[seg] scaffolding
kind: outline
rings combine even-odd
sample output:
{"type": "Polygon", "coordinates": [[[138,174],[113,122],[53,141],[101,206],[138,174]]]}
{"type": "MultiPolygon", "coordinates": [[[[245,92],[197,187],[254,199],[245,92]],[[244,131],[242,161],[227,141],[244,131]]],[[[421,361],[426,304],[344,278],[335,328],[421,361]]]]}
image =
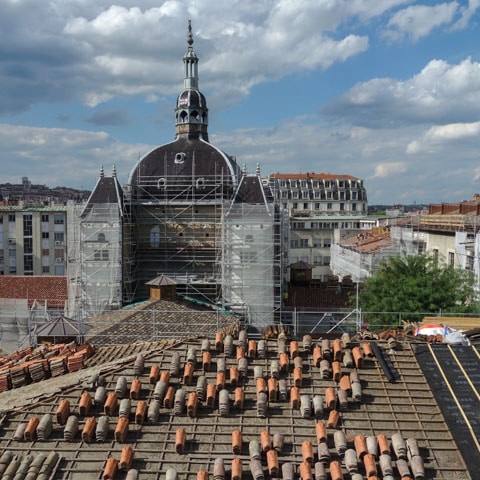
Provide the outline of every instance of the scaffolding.
{"type": "Polygon", "coordinates": [[[225,216],[223,268],[223,294],[225,305],[233,310],[245,309],[247,314],[247,322],[256,327],[264,327],[278,321],[282,302],[282,283],[283,261],[284,257],[282,245],[283,227],[282,217],[276,208],[274,203],[261,204],[234,203],[225,216]]]}
{"type": "Polygon", "coordinates": [[[179,176],[173,175],[160,178],[137,175],[134,186],[130,185],[126,188],[128,202],[131,213],[126,221],[125,230],[127,236],[131,239],[127,262],[133,266],[131,270],[131,298],[136,299],[148,298],[147,282],[161,274],[167,275],[176,281],[178,294],[192,297],[216,304],[221,303],[222,265],[222,226],[224,211],[228,207],[233,188],[231,179],[221,171],[210,176],[196,177],[193,171],[191,176],[179,176]]]}
{"type": "Polygon", "coordinates": [[[87,209],[83,206],[75,205],[69,206],[68,216],[70,223],[67,231],[69,248],[67,273],[68,281],[68,308],[67,317],[79,320],[85,320],[102,311],[121,308],[122,302],[122,246],[123,242],[122,231],[122,213],[119,209],[118,203],[94,203],[87,209]]]}

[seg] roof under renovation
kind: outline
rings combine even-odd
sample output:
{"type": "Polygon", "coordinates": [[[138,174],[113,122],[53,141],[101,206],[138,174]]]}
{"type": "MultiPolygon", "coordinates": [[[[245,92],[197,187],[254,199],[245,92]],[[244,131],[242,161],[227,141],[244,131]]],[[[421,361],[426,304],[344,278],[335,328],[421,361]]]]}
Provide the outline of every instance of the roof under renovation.
{"type": "MultiPolygon", "coordinates": [[[[3,411],[0,426],[0,469],[2,475],[29,472],[28,478],[77,479],[224,479],[299,478],[352,479],[379,478],[472,479],[478,450],[478,425],[469,418],[468,403],[474,408],[479,404],[469,400],[478,390],[478,368],[466,357],[463,373],[472,381],[470,393],[463,389],[461,404],[455,394],[455,378],[442,377],[444,361],[438,349],[457,351],[455,347],[411,341],[405,336],[374,340],[352,340],[345,334],[339,339],[283,338],[255,339],[234,328],[191,339],[130,344],[114,347],[99,347],[85,362],[85,369],[37,382],[1,393],[0,401],[3,411]],[[434,379],[444,404],[443,409],[422,373],[422,368],[434,379]],[[466,425],[465,432],[454,431],[445,419],[449,416],[466,425]],[[464,435],[459,447],[455,439],[457,434],[464,435]],[[462,456],[466,446],[470,454],[462,456]]],[[[478,357],[478,350],[471,346],[470,354],[478,357]]]]}

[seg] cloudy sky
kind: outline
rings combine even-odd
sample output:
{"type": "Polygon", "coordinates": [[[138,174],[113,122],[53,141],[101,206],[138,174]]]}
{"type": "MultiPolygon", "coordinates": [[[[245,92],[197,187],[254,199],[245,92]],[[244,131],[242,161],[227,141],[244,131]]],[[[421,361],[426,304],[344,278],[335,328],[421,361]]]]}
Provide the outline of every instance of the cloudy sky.
{"type": "Polygon", "coordinates": [[[154,147],[173,140],[175,96],[182,90],[188,19],[191,20],[199,63],[200,90],[206,95],[210,113],[209,140],[234,157],[252,173],[259,163],[262,174],[306,172],[348,174],[364,179],[370,204],[454,202],[471,198],[480,188],[480,0],[434,1],[392,0],[61,0],[0,0],[0,139],[2,172],[0,182],[19,183],[24,175],[34,183],[92,189],[102,164],[108,174],[114,164],[121,182],[125,184],[136,161],[154,147]]]}

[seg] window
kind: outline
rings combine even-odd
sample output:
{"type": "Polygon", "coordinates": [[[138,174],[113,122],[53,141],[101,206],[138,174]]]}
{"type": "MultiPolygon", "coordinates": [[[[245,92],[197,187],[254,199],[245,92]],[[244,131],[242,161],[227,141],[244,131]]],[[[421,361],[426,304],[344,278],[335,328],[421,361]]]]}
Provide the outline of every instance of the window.
{"type": "Polygon", "coordinates": [[[302,193],[302,197],[303,199],[307,199],[309,198],[309,194],[308,189],[307,191],[303,191],[302,193]]]}
{"type": "Polygon", "coordinates": [[[31,238],[25,238],[24,241],[24,253],[27,254],[31,254],[33,251],[33,239],[31,238]]]}
{"type": "Polygon", "coordinates": [[[49,256],[49,251],[50,253],[49,249],[42,249],[42,256],[49,256]]]}
{"type": "Polygon", "coordinates": [[[24,273],[27,274],[27,272],[33,272],[33,256],[29,255],[25,255],[24,258],[24,273]]]}
{"type": "Polygon", "coordinates": [[[303,248],[308,248],[308,239],[300,239],[300,247],[303,248]]]}
{"type": "Polygon", "coordinates": [[[16,257],[16,249],[9,249],[9,257],[16,257]]]}
{"type": "Polygon", "coordinates": [[[42,273],[47,273],[47,275],[50,271],[50,267],[48,266],[43,266],[42,269],[42,273]]]}
{"type": "Polygon", "coordinates": [[[436,267],[438,267],[438,263],[439,251],[438,249],[433,249],[434,265],[436,267]]]}
{"type": "Polygon", "coordinates": [[[15,214],[9,214],[8,217],[8,221],[11,222],[15,222],[15,214]]]}
{"type": "Polygon", "coordinates": [[[327,199],[332,199],[332,193],[333,192],[329,191],[327,193],[327,199]]]}
{"type": "Polygon", "coordinates": [[[320,204],[319,202],[315,202],[314,204],[314,208],[315,210],[319,210],[320,208],[320,204]]]}
{"type": "Polygon", "coordinates": [[[97,241],[100,242],[105,242],[106,240],[105,234],[103,233],[99,233],[97,237],[97,241]]]}
{"type": "Polygon", "coordinates": [[[49,220],[49,215],[47,214],[42,214],[41,219],[42,222],[48,222],[49,220]]]}
{"type": "Polygon", "coordinates": [[[303,209],[305,210],[309,210],[309,205],[308,203],[304,203],[303,205],[303,209]]]}
{"type": "Polygon", "coordinates": [[[344,188],[344,182],[343,181],[339,181],[339,188],[344,188]]]}
{"type": "Polygon", "coordinates": [[[331,210],[333,206],[334,205],[330,202],[328,202],[327,205],[327,210],[331,210]]]}
{"type": "Polygon", "coordinates": [[[284,180],[280,180],[280,187],[281,187],[285,188],[286,186],[286,181],[284,180]]]}
{"type": "Polygon", "coordinates": [[[340,193],[340,200],[345,200],[345,192],[343,191],[341,192],[340,193]]]}
{"type": "Polygon", "coordinates": [[[351,187],[354,188],[356,187],[356,182],[357,181],[353,180],[351,182],[351,187]]]}
{"type": "Polygon", "coordinates": [[[291,180],[290,184],[291,186],[292,187],[297,187],[297,181],[295,180],[291,180]]]}
{"type": "Polygon", "coordinates": [[[345,210],[344,206],[345,207],[344,203],[340,203],[340,211],[344,211],[345,210]]]}
{"type": "Polygon", "coordinates": [[[471,271],[475,270],[474,269],[474,257],[470,255],[469,254],[466,258],[466,268],[471,271]]]}
{"type": "Polygon", "coordinates": [[[357,193],[356,191],[352,191],[351,193],[352,197],[352,200],[356,200],[357,198],[357,193]]]}
{"type": "Polygon", "coordinates": [[[307,182],[306,180],[302,180],[301,182],[301,186],[304,188],[307,187],[307,182]]]}
{"type": "Polygon", "coordinates": [[[23,218],[23,235],[26,236],[32,236],[32,215],[24,215],[23,218]]]}
{"type": "Polygon", "coordinates": [[[298,208],[298,204],[299,203],[295,202],[293,204],[293,209],[297,209],[298,208]]]}
{"type": "Polygon", "coordinates": [[[317,180],[313,181],[313,188],[319,188],[319,182],[320,181],[317,180]]]}
{"type": "Polygon", "coordinates": [[[64,215],[62,214],[55,214],[54,217],[54,223],[57,224],[64,224],[64,215]]]}
{"type": "Polygon", "coordinates": [[[281,193],[281,197],[284,198],[288,198],[288,192],[286,191],[282,191],[281,193]]]}
{"type": "Polygon", "coordinates": [[[314,194],[314,198],[316,199],[321,198],[321,192],[319,191],[315,191],[314,194]]]}
{"type": "Polygon", "coordinates": [[[64,233],[62,232],[57,232],[54,234],[54,238],[55,242],[63,242],[64,240],[64,233]]]}
{"type": "Polygon", "coordinates": [[[42,232],[42,238],[44,239],[48,239],[49,237],[49,232],[42,232]]]}
{"type": "Polygon", "coordinates": [[[352,203],[351,205],[352,209],[352,211],[356,211],[357,209],[357,205],[356,203],[352,203]]]}
{"type": "Polygon", "coordinates": [[[325,238],[324,240],[324,244],[323,244],[325,248],[327,248],[331,247],[331,238],[325,238]]]}
{"type": "Polygon", "coordinates": [[[454,265],[455,260],[455,256],[454,252],[448,252],[448,265],[451,267],[455,266],[454,265]]]}
{"type": "Polygon", "coordinates": [[[330,181],[325,181],[325,188],[329,188],[330,186],[330,181]]]}
{"type": "Polygon", "coordinates": [[[292,198],[296,198],[295,199],[299,197],[299,192],[297,191],[293,191],[292,194],[292,198]]]}

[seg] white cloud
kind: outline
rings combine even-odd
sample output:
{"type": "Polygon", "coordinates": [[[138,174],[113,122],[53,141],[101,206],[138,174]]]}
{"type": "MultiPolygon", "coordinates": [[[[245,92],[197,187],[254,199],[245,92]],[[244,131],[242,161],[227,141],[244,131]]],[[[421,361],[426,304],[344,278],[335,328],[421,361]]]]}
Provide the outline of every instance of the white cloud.
{"type": "Polygon", "coordinates": [[[356,85],[341,97],[321,109],[323,113],[348,119],[358,125],[374,126],[378,128],[397,126],[414,123],[444,123],[454,121],[470,122],[480,117],[480,64],[469,57],[456,64],[452,65],[443,60],[432,60],[416,75],[404,81],[387,78],[377,78],[356,85]]]}
{"type": "Polygon", "coordinates": [[[372,178],[382,178],[387,177],[394,176],[399,173],[405,173],[407,169],[404,162],[393,162],[389,163],[383,163],[376,165],[374,174],[372,178]]]}
{"type": "Polygon", "coordinates": [[[66,186],[89,189],[93,188],[101,165],[109,166],[115,164],[120,178],[126,179],[138,156],[150,150],[153,146],[141,144],[128,144],[117,141],[105,132],[96,132],[81,130],[74,130],[55,128],[41,128],[0,124],[0,141],[3,159],[8,162],[10,168],[2,174],[2,182],[20,183],[21,177],[28,175],[33,182],[50,186],[66,186]]]}
{"type": "Polygon", "coordinates": [[[460,7],[461,17],[452,27],[452,31],[466,29],[471,19],[480,7],[480,0],[469,0],[468,6],[464,6],[460,7]]]}
{"type": "Polygon", "coordinates": [[[458,123],[431,127],[424,133],[422,137],[413,141],[408,144],[407,149],[407,154],[416,154],[422,151],[434,151],[436,148],[445,146],[447,144],[461,140],[472,139],[477,140],[478,147],[480,147],[480,120],[479,122],[467,123],[458,123]]]}
{"type": "Polygon", "coordinates": [[[392,16],[388,23],[385,35],[392,39],[400,39],[405,36],[409,37],[415,42],[421,38],[429,35],[432,30],[443,25],[447,25],[451,23],[459,7],[458,2],[454,2],[437,4],[432,6],[420,5],[413,5],[397,12],[392,16]]]}

